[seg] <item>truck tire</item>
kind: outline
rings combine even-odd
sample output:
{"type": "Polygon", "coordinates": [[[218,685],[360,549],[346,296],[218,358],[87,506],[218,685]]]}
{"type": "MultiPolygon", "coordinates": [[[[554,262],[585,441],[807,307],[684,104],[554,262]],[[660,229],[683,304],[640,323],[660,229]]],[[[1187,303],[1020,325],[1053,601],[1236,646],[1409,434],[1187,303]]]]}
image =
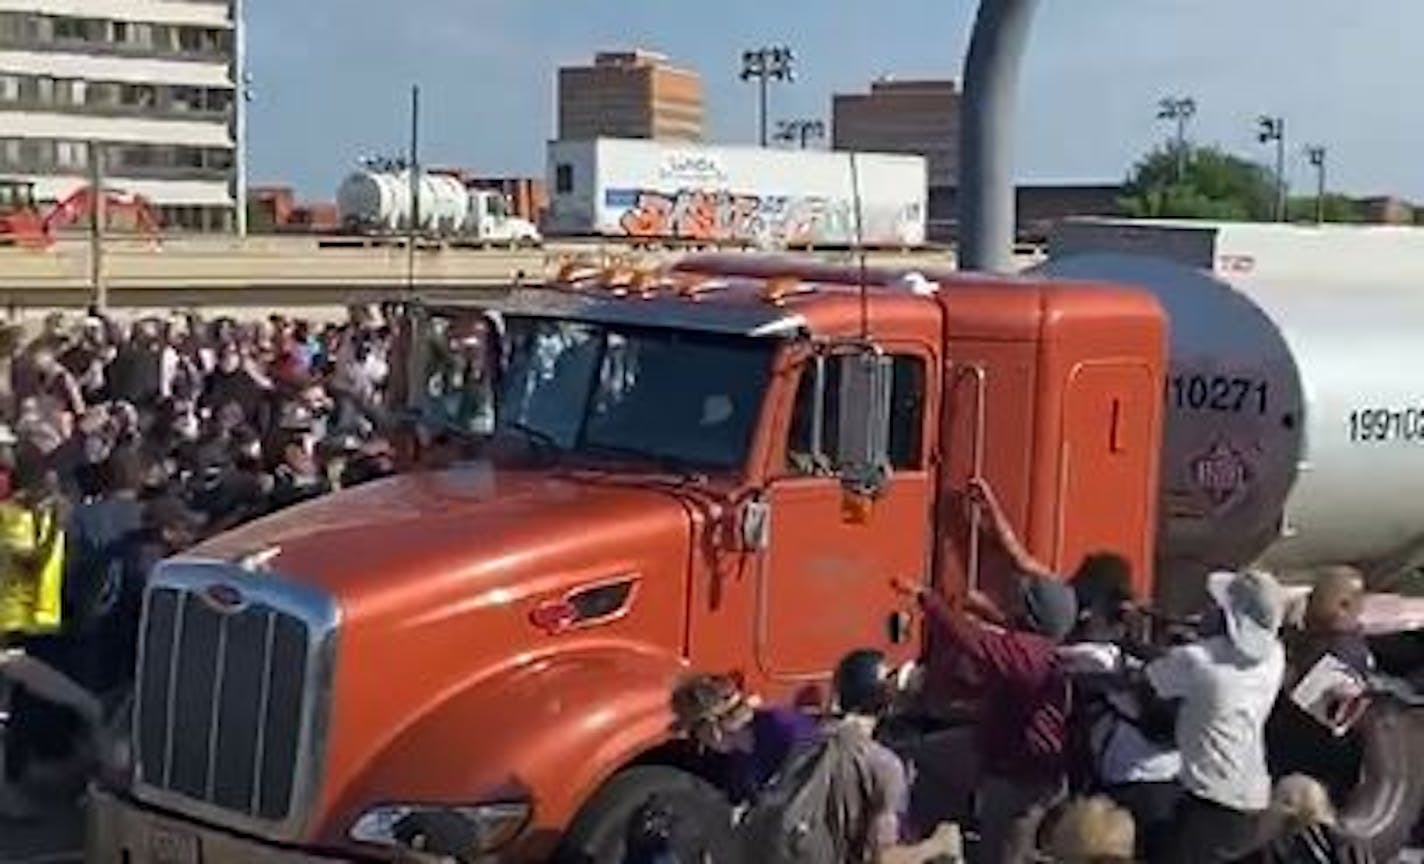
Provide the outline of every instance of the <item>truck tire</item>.
{"type": "Polygon", "coordinates": [[[635,814],[652,800],[656,800],[673,818],[672,845],[680,861],[730,862],[732,810],[725,796],[715,787],[698,777],[673,767],[653,765],[627,768],[610,779],[579,813],[561,842],[554,859],[557,864],[622,864],[629,825],[635,814]]]}
{"type": "Polygon", "coordinates": [[[1364,752],[1360,783],[1340,807],[1339,822],[1345,831],[1369,844],[1378,862],[1393,862],[1409,843],[1424,811],[1424,712],[1389,702],[1375,703],[1365,721],[1364,734],[1364,752]]]}

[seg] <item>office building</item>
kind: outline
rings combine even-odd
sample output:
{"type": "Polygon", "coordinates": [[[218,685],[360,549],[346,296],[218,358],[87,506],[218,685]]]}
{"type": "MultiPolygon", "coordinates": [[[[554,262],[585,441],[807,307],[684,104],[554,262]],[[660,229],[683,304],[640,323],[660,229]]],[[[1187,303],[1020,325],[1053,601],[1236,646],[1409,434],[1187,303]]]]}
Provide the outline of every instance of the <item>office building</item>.
{"type": "Polygon", "coordinates": [[[832,139],[833,149],[918,155],[926,157],[930,188],[957,185],[959,124],[961,94],[955,82],[947,80],[906,80],[882,79],[872,83],[869,93],[835,94],[832,107],[832,139]]]}
{"type": "Polygon", "coordinates": [[[239,0],[0,0],[0,177],[34,183],[38,201],[59,201],[91,181],[91,150],[98,153],[107,188],[147,198],[167,231],[230,231],[238,223],[235,202],[245,199],[239,167],[236,75],[239,64],[239,0]]]}
{"type": "Polygon", "coordinates": [[[664,55],[638,50],[624,52],[600,52],[591,66],[560,68],[558,75],[558,139],[563,140],[588,140],[600,137],[700,141],[703,134],[703,93],[701,80],[697,73],[671,66],[664,55]]]}

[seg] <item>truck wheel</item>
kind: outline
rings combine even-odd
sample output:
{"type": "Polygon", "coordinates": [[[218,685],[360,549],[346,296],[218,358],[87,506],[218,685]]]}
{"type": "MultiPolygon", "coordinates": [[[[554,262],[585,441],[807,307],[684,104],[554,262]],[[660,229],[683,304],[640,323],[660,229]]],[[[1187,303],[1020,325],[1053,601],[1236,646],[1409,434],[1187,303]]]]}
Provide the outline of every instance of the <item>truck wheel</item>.
{"type": "Polygon", "coordinates": [[[1364,752],[1360,783],[1340,808],[1339,819],[1343,830],[1369,843],[1377,861],[1392,862],[1409,843],[1424,807],[1424,712],[1381,701],[1372,708],[1364,729],[1364,752]]]}
{"type": "Polygon", "coordinates": [[[613,777],[580,812],[562,840],[554,861],[558,864],[622,864],[630,822],[639,810],[654,800],[672,817],[672,842],[679,861],[709,861],[717,863],[730,862],[732,813],[730,805],[720,790],[692,774],[668,766],[638,766],[626,769],[613,777]]]}

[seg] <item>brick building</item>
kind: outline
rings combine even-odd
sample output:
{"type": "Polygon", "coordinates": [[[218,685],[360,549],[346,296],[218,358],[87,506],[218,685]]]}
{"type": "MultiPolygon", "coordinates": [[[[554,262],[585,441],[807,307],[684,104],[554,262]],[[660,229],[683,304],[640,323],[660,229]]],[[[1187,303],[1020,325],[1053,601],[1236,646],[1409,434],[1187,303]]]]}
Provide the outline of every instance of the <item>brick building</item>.
{"type": "Polygon", "coordinates": [[[695,141],[702,141],[704,112],[702,82],[697,73],[670,65],[664,55],[640,50],[620,52],[599,52],[591,66],[567,67],[558,70],[558,100],[557,137],[561,140],[589,140],[601,137],[695,141]]]}
{"type": "Polygon", "coordinates": [[[898,80],[886,78],[872,83],[868,93],[836,94],[832,102],[832,147],[837,150],[918,155],[926,158],[930,188],[956,186],[958,174],[958,148],[961,93],[953,80],[898,80]]]}

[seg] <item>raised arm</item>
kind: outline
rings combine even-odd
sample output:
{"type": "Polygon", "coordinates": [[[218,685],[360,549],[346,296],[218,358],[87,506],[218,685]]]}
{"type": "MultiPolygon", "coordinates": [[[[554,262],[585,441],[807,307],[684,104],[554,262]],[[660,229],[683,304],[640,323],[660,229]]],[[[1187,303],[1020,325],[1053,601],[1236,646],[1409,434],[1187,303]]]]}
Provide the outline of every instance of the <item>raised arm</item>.
{"type": "Polygon", "coordinates": [[[1030,553],[1019,538],[996,496],[983,478],[976,478],[970,482],[967,492],[970,504],[982,507],[988,516],[991,530],[1018,570],[1026,575],[1042,577],[1053,577],[1054,573],[1050,568],[1030,553]]]}

